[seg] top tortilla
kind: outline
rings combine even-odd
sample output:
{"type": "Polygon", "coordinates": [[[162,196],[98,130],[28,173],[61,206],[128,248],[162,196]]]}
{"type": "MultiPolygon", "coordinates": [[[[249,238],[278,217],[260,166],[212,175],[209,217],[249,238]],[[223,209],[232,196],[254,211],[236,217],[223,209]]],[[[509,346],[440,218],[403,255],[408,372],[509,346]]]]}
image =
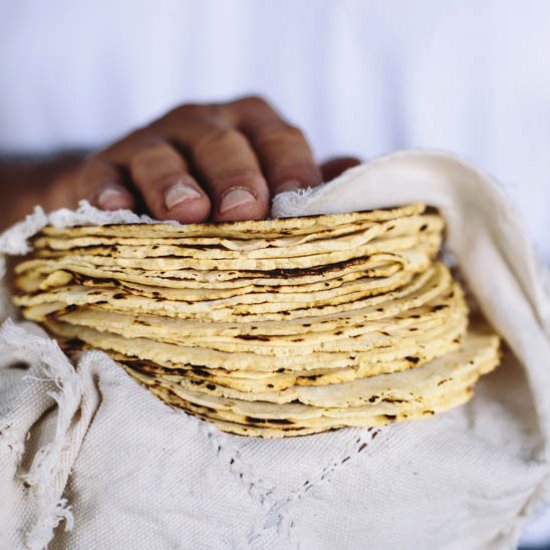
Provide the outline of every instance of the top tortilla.
{"type": "Polygon", "coordinates": [[[340,233],[302,235],[283,239],[249,239],[245,241],[237,239],[221,239],[213,237],[163,238],[150,239],[130,237],[83,237],[61,239],[44,236],[35,239],[32,244],[42,256],[53,256],[67,254],[115,254],[125,257],[134,257],[138,250],[142,257],[191,254],[195,257],[208,258],[240,258],[244,252],[247,258],[275,257],[279,256],[290,257],[330,252],[344,248],[359,246],[380,238],[387,239],[418,234],[442,233],[444,226],[443,219],[439,215],[429,214],[428,215],[412,216],[386,222],[368,224],[360,228],[353,228],[352,232],[341,233],[343,229],[339,226],[340,233]]]}
{"type": "Polygon", "coordinates": [[[331,215],[321,215],[253,221],[189,224],[121,224],[97,226],[81,226],[66,228],[60,228],[49,226],[42,229],[42,235],[54,237],[70,238],[92,236],[134,237],[151,239],[176,237],[224,237],[246,239],[281,238],[298,235],[307,234],[325,230],[331,230],[336,226],[381,222],[421,214],[426,211],[426,204],[418,203],[393,208],[331,215]]]}

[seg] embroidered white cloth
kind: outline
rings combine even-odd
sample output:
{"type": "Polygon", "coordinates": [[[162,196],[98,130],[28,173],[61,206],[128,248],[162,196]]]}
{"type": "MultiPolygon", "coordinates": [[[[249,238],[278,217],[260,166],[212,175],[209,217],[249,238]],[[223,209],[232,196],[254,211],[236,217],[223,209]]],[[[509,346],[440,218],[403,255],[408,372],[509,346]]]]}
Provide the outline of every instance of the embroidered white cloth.
{"type": "MultiPolygon", "coordinates": [[[[390,548],[441,549],[511,549],[528,515],[548,494],[550,419],[550,293],[547,278],[510,203],[491,179],[449,154],[405,151],[371,161],[314,190],[280,195],[274,199],[273,216],[342,212],[421,201],[440,207],[448,222],[448,243],[480,305],[509,347],[503,367],[479,382],[474,399],[465,406],[429,419],[372,430],[353,429],[277,442],[228,435],[203,422],[166,406],[135,383],[102,352],[87,352],[75,367],[36,325],[7,321],[0,333],[0,549],[36,548],[69,549],[125,548],[154,550],[171,548],[230,549],[386,549],[390,548]],[[18,360],[31,364],[30,371],[12,366],[18,360]]],[[[84,203],[77,212],[60,211],[46,217],[40,210],[0,238],[0,250],[12,254],[26,251],[26,239],[46,223],[65,224],[149,221],[129,213],[100,213],[84,203]]]]}

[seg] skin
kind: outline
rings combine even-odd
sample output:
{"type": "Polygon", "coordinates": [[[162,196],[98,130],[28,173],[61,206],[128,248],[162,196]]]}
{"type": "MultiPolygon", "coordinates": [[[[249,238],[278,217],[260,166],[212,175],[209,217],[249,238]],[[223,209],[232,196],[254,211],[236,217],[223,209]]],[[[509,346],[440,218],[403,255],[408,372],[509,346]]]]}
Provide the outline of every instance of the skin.
{"type": "Polygon", "coordinates": [[[284,120],[268,102],[258,97],[246,97],[235,101],[219,104],[189,104],[180,106],[147,126],[139,129],[104,149],[87,156],[77,152],[35,162],[23,159],[0,161],[0,197],[11,207],[1,224],[5,227],[29,213],[36,204],[40,204],[47,210],[63,207],[75,207],[80,199],[86,199],[99,208],[106,210],[127,209],[147,212],[157,219],[171,219],[186,223],[213,221],[258,220],[268,217],[271,197],[280,192],[316,186],[339,175],[342,171],[359,163],[357,159],[350,157],[337,158],[318,166],[310,146],[301,131],[284,120]]]}

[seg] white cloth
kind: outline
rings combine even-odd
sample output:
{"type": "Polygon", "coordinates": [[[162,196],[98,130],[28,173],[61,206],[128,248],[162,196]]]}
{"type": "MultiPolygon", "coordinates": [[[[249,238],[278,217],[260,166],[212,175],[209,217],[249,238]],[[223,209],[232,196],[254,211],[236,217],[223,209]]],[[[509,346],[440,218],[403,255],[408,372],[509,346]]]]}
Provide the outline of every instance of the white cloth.
{"type": "MultiPolygon", "coordinates": [[[[0,331],[3,362],[18,359],[32,364],[30,372],[9,368],[0,369],[0,442],[1,548],[42,548],[51,538],[50,549],[132,548],[271,549],[387,548],[444,549],[511,549],[526,518],[546,496],[550,466],[550,290],[544,287],[543,270],[511,205],[495,184],[475,169],[449,155],[410,151],[384,157],[350,171],[329,184],[306,193],[286,193],[275,198],[273,212],[277,216],[357,210],[423,200],[440,208],[448,222],[448,243],[484,312],[509,345],[503,366],[480,382],[471,403],[430,419],[373,430],[352,429],[283,441],[266,441],[223,434],[210,425],[164,405],[133,381],[102,352],[87,352],[74,369],[52,340],[32,333],[36,330],[9,322],[0,331]]],[[[25,239],[49,220],[40,211],[0,239],[0,250],[25,252],[25,239]]],[[[84,204],[78,213],[61,212],[49,218],[55,224],[135,220],[135,214],[101,213],[84,204]]]]}
{"type": "Polygon", "coordinates": [[[550,265],[550,5],[547,0],[463,0],[456,2],[441,0],[237,0],[98,0],[92,2],[20,0],[0,3],[0,68],[0,150],[35,151],[79,146],[97,148],[117,139],[184,102],[225,101],[244,94],[259,93],[271,100],[291,122],[303,128],[320,159],[337,154],[355,154],[365,159],[401,148],[424,147],[454,151],[496,177],[517,206],[532,239],[550,265]]]}

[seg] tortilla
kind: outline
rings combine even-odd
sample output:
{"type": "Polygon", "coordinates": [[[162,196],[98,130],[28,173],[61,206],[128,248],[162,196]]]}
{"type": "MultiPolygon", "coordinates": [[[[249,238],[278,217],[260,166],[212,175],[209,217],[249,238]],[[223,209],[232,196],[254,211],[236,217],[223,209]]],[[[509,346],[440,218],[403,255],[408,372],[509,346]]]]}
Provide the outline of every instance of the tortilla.
{"type": "MultiPolygon", "coordinates": [[[[102,293],[111,296],[119,295],[122,291],[127,296],[138,296],[159,301],[162,297],[168,301],[180,301],[191,305],[196,303],[213,304],[219,304],[226,307],[235,304],[258,304],[270,302],[279,294],[279,287],[254,287],[255,292],[250,292],[250,287],[242,289],[225,289],[221,292],[208,289],[168,289],[158,286],[152,286],[132,284],[113,284],[108,281],[104,283],[96,279],[91,283],[83,277],[77,279],[73,278],[69,283],[48,289],[34,297],[35,301],[57,301],[68,292],[80,290],[92,296],[98,296],[102,293]]],[[[404,286],[412,280],[415,273],[400,271],[391,276],[382,278],[360,278],[349,281],[338,281],[338,285],[321,286],[318,290],[312,289],[309,285],[301,287],[286,287],[285,292],[281,292],[281,301],[309,302],[314,295],[316,300],[330,300],[338,296],[369,295],[380,295],[404,286]]]]}
{"type": "Polygon", "coordinates": [[[109,249],[98,249],[93,253],[70,254],[66,253],[55,254],[42,250],[35,252],[35,257],[46,259],[54,258],[59,260],[61,268],[64,262],[79,263],[88,263],[94,265],[149,270],[164,270],[169,271],[185,269],[216,271],[239,270],[268,271],[283,269],[309,269],[347,261],[353,258],[369,256],[384,253],[398,253],[402,250],[416,249],[432,258],[440,247],[442,237],[438,234],[398,237],[393,239],[373,241],[357,247],[322,253],[288,258],[280,257],[255,259],[241,256],[234,258],[202,258],[193,250],[183,249],[179,256],[175,254],[179,249],[175,246],[171,254],[159,247],[159,256],[151,255],[158,252],[148,248],[142,251],[143,257],[137,252],[124,257],[109,249]]]}
{"type": "MultiPolygon", "coordinates": [[[[26,273],[43,279],[45,275],[60,272],[75,273],[94,278],[128,281],[145,284],[157,284],[163,286],[177,288],[231,288],[250,285],[274,285],[278,286],[323,283],[347,273],[360,273],[366,277],[381,277],[388,276],[401,269],[419,272],[427,268],[432,262],[424,252],[414,251],[402,251],[398,253],[375,254],[369,257],[356,257],[344,262],[303,269],[285,269],[266,271],[232,270],[209,271],[190,269],[165,271],[153,269],[148,270],[95,265],[87,261],[75,263],[70,257],[62,260],[32,259],[23,261],[14,267],[17,275],[26,273]]],[[[55,286],[50,284],[43,288],[55,286]]]]}
{"type": "MultiPolygon", "coordinates": [[[[360,350],[365,351],[374,347],[391,347],[410,340],[417,340],[434,331],[446,330],[450,333],[467,322],[467,310],[465,304],[461,303],[456,294],[446,307],[435,311],[439,315],[429,316],[424,320],[409,316],[402,319],[402,325],[385,323],[386,330],[381,329],[378,321],[358,323],[336,330],[330,330],[310,332],[307,328],[302,328],[302,333],[295,335],[250,335],[244,334],[233,336],[182,334],[177,327],[177,320],[171,327],[158,323],[153,325],[138,317],[135,323],[128,323],[128,316],[120,315],[116,319],[111,313],[72,311],[60,315],[56,314],[40,317],[61,320],[66,323],[92,328],[99,327],[103,331],[129,338],[145,338],[150,340],[191,347],[199,347],[228,352],[240,351],[253,353],[257,355],[275,355],[283,357],[293,357],[318,351],[347,352],[360,350]],[[408,330],[414,324],[416,331],[408,330]]],[[[27,318],[33,319],[39,317],[27,312],[27,318]]]]}
{"type": "Polygon", "coordinates": [[[423,236],[441,236],[443,229],[443,220],[438,216],[430,215],[406,218],[378,224],[372,224],[362,230],[332,238],[325,238],[287,246],[265,246],[271,242],[265,239],[258,241],[258,248],[251,247],[255,241],[249,242],[245,250],[240,247],[234,250],[219,246],[216,239],[212,239],[206,244],[198,244],[175,240],[150,240],[142,239],[140,243],[135,244],[135,239],[127,240],[119,238],[94,243],[94,239],[62,241],[50,241],[42,239],[34,242],[44,246],[37,247],[37,256],[42,257],[58,257],[74,255],[105,256],[127,258],[178,257],[191,257],[195,259],[240,259],[244,256],[249,259],[283,258],[287,259],[305,256],[338,252],[343,249],[352,249],[370,244],[397,241],[401,239],[412,239],[411,243],[423,236]]]}
{"type": "Polygon", "coordinates": [[[362,233],[375,231],[377,235],[392,236],[403,235],[410,231],[417,232],[442,232],[444,228],[442,219],[439,215],[431,214],[420,215],[401,218],[386,222],[367,222],[360,224],[337,224],[328,229],[307,234],[293,235],[280,238],[267,238],[263,235],[250,239],[245,239],[217,237],[188,237],[175,234],[170,237],[145,238],[141,237],[129,237],[123,234],[116,236],[78,236],[52,237],[44,235],[39,235],[32,240],[32,244],[35,249],[42,248],[53,250],[70,250],[76,248],[85,248],[101,245],[154,246],[160,244],[186,246],[192,248],[207,247],[244,252],[269,248],[281,248],[293,250],[301,245],[314,242],[317,244],[333,242],[362,233]]]}
{"type": "MultiPolygon", "coordinates": [[[[253,371],[274,372],[290,370],[308,370],[317,368],[321,365],[326,368],[340,368],[380,362],[386,362],[408,358],[413,362],[435,343],[421,338],[404,341],[398,346],[376,347],[368,351],[328,352],[321,351],[302,355],[293,354],[291,359],[286,355],[260,355],[248,352],[232,352],[220,351],[207,347],[195,347],[178,345],[142,338],[128,339],[119,335],[47,320],[43,325],[53,334],[68,339],[78,339],[93,347],[107,351],[113,350],[126,355],[132,355],[141,359],[156,361],[164,365],[172,365],[178,368],[186,367],[211,368],[221,368],[232,371],[253,371]]],[[[453,339],[459,337],[460,327],[457,332],[453,339]]]]}
{"type": "Polygon", "coordinates": [[[41,233],[46,236],[70,238],[89,236],[135,237],[140,238],[154,239],[175,237],[210,237],[221,238],[228,237],[232,239],[279,238],[314,233],[325,230],[334,230],[334,227],[346,227],[350,225],[387,221],[422,214],[428,210],[424,204],[416,203],[393,208],[329,215],[318,215],[299,217],[282,218],[259,221],[249,221],[214,223],[188,224],[169,223],[106,225],[100,226],[94,225],[60,228],[49,226],[43,228],[41,233]]]}
{"type": "Polygon", "coordinates": [[[12,301],[20,306],[32,306],[47,303],[53,303],[51,311],[62,310],[68,306],[92,304],[105,311],[136,312],[203,321],[237,321],[246,322],[290,320],[300,318],[316,320],[318,316],[331,317],[337,316],[342,320],[354,315],[369,314],[369,318],[381,318],[398,314],[407,308],[418,307],[438,296],[447,295],[451,298],[454,291],[452,287],[452,279],[448,269],[442,264],[437,264],[425,272],[413,278],[412,282],[405,287],[376,296],[358,294],[346,295],[330,300],[315,300],[315,293],[309,302],[298,302],[278,301],[261,304],[241,304],[228,306],[216,301],[189,304],[182,302],[161,299],[151,299],[122,292],[115,292],[104,290],[93,290],[83,287],[67,288],[65,293],[55,293],[47,292],[31,296],[24,295],[14,296],[12,301]]]}
{"type": "Polygon", "coordinates": [[[133,314],[99,309],[93,305],[87,306],[64,307],[60,310],[57,303],[36,306],[25,309],[27,318],[41,322],[47,318],[60,320],[71,324],[99,328],[104,331],[112,332],[130,337],[156,337],[176,343],[197,342],[237,342],[241,345],[249,343],[255,347],[267,345],[285,345],[300,342],[304,343],[320,341],[327,342],[336,339],[352,338],[375,331],[385,336],[401,333],[417,334],[424,329],[442,323],[449,317],[459,315],[465,319],[467,311],[460,287],[456,286],[456,292],[450,297],[441,302],[438,297],[422,306],[405,311],[396,318],[379,318],[373,323],[362,317],[349,316],[347,319],[335,317],[319,317],[316,322],[307,322],[303,319],[294,320],[284,323],[267,321],[253,324],[247,323],[222,323],[198,322],[147,314],[133,314]]]}
{"type": "MultiPolygon", "coordinates": [[[[418,411],[431,410],[435,414],[434,408],[448,406],[449,401],[453,402],[457,395],[462,395],[472,388],[475,378],[470,377],[451,389],[445,388],[440,388],[432,395],[416,401],[408,401],[387,399],[367,406],[342,409],[323,409],[311,406],[300,405],[296,403],[288,404],[281,404],[261,403],[266,408],[276,409],[282,412],[272,417],[259,417],[243,414],[229,410],[219,410],[207,405],[202,405],[186,399],[188,392],[183,392],[177,386],[163,383],[127,371],[131,376],[157,394],[170,393],[180,399],[180,407],[187,411],[209,419],[227,421],[244,425],[272,427],[283,426],[299,428],[322,428],[327,429],[350,426],[368,427],[372,425],[370,419],[382,416],[392,417],[404,414],[410,415],[418,411]],[[289,419],[285,417],[283,411],[288,408],[296,411],[299,406],[306,412],[304,418],[289,419]]],[[[491,368],[487,364],[482,367],[487,370],[491,368]]],[[[252,406],[259,403],[247,403],[252,406]]],[[[230,402],[235,402],[235,400],[224,400],[230,402]]]]}
{"type": "Polygon", "coordinates": [[[374,405],[386,401],[394,404],[413,403],[427,404],[433,395],[439,396],[444,385],[446,391],[474,383],[478,377],[491,371],[497,366],[499,359],[499,339],[495,336],[475,329],[468,333],[459,349],[436,359],[420,367],[396,373],[370,377],[352,382],[316,387],[297,386],[280,392],[267,392],[256,396],[256,401],[219,397],[197,391],[191,391],[176,383],[166,381],[160,376],[152,376],[130,371],[132,375],[144,383],[167,388],[188,402],[233,415],[263,419],[284,419],[290,421],[314,419],[322,417],[343,419],[354,416],[369,415],[374,405]]]}
{"type": "Polygon", "coordinates": [[[72,284],[104,288],[120,288],[139,291],[143,295],[155,298],[161,295],[171,298],[175,296],[179,299],[192,301],[200,299],[222,298],[255,293],[275,291],[280,294],[303,291],[305,287],[310,291],[326,290],[339,287],[343,284],[363,279],[392,277],[398,274],[402,277],[423,271],[427,268],[428,264],[418,264],[404,267],[396,262],[378,268],[362,270],[352,269],[344,269],[333,276],[317,282],[306,283],[307,287],[299,280],[294,284],[267,284],[247,277],[236,281],[231,285],[216,285],[169,279],[145,277],[138,272],[137,274],[123,273],[127,280],[117,277],[117,273],[110,272],[106,273],[82,273],[63,270],[30,270],[16,277],[14,283],[18,293],[30,294],[72,284]]]}
{"type": "Polygon", "coordinates": [[[370,329],[388,332],[394,329],[406,328],[412,332],[419,330],[424,324],[437,322],[448,315],[465,308],[462,290],[456,285],[456,293],[451,297],[448,308],[435,307],[439,304],[439,295],[424,305],[410,309],[394,317],[385,317],[376,309],[377,323],[366,325],[368,318],[363,315],[357,316],[320,316],[312,318],[293,319],[282,323],[278,321],[262,321],[250,323],[240,322],[218,322],[186,320],[158,315],[129,312],[107,311],[92,304],[69,307],[64,303],[51,303],[25,308],[26,317],[40,322],[48,316],[74,324],[92,327],[99,327],[107,331],[118,332],[122,329],[137,325],[148,327],[157,334],[162,333],[176,334],[185,339],[237,338],[241,340],[261,341],[267,338],[304,335],[306,340],[311,333],[321,332],[326,339],[333,332],[340,332],[345,336],[355,334],[354,328],[366,332],[370,329]]]}
{"type": "Polygon", "coordinates": [[[404,356],[400,359],[367,363],[352,367],[332,369],[322,367],[307,371],[291,371],[271,373],[249,371],[243,372],[218,369],[188,368],[173,368],[161,366],[151,361],[146,361],[109,352],[117,361],[146,374],[158,375],[169,381],[178,381],[189,389],[206,392],[225,397],[236,397],[231,391],[236,390],[246,396],[241,399],[254,400],[258,396],[266,392],[280,391],[293,386],[320,386],[352,381],[379,375],[393,373],[419,367],[435,358],[457,349],[460,345],[467,326],[463,325],[452,332],[439,334],[435,341],[423,342],[416,342],[417,353],[413,356],[404,356]],[[233,376],[233,374],[242,374],[242,376],[233,376]]]}

